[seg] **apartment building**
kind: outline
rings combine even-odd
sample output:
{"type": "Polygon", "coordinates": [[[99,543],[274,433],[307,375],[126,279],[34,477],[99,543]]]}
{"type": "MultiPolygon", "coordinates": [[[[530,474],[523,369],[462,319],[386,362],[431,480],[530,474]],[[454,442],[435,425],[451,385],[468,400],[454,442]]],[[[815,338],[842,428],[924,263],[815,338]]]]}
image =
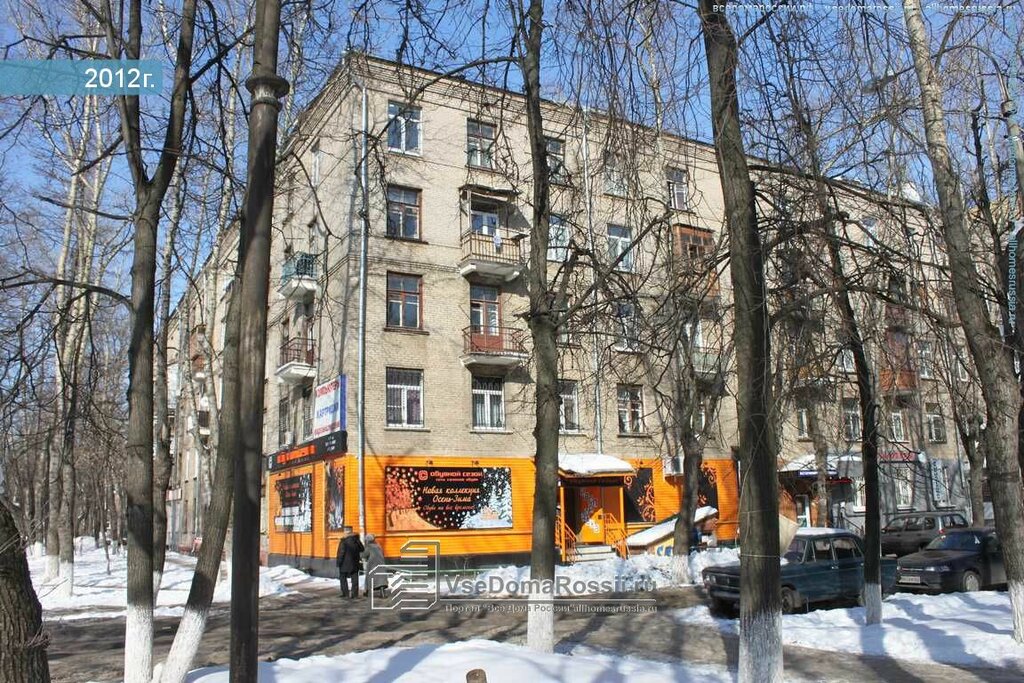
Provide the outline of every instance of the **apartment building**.
{"type": "MultiPolygon", "coordinates": [[[[301,117],[285,145],[277,177],[265,397],[265,527],[269,560],[329,572],[344,525],[375,534],[391,559],[410,541],[435,542],[446,565],[528,561],[534,482],[534,404],[525,271],[530,247],[530,163],[521,99],[513,93],[364,56],[349,55],[301,117]]],[[[579,311],[560,331],[559,544],[564,561],[612,553],[631,534],[678,512],[682,467],[671,424],[671,387],[665,328],[649,322],[673,314],[664,307],[683,278],[695,304],[684,325],[690,382],[700,385],[690,421],[698,423],[703,456],[699,500],[720,510],[719,540],[734,541],[738,531],[737,429],[728,351],[730,289],[727,268],[707,266],[722,249],[723,208],[714,151],[707,145],[616,122],[591,112],[547,102],[544,112],[553,183],[553,212],[547,261],[551,279],[565,278],[565,306],[579,311]]],[[[926,361],[930,342],[910,311],[864,300],[873,337],[888,424],[882,461],[885,511],[962,506],[962,476],[946,390],[926,361]]],[[[781,399],[779,475],[782,510],[803,524],[821,523],[814,514],[815,447],[809,428],[810,406],[825,437],[831,524],[857,526],[864,507],[856,395],[849,352],[836,340],[836,321],[826,305],[813,317],[815,363],[793,363],[799,354],[782,354],[797,370],[781,399]]],[[[186,444],[196,429],[184,429],[178,449],[198,454],[179,458],[180,500],[202,500],[188,474],[208,451],[186,444]]],[[[206,340],[215,362],[217,338],[206,340]]],[[[206,301],[223,296],[214,286],[206,301]]]]}

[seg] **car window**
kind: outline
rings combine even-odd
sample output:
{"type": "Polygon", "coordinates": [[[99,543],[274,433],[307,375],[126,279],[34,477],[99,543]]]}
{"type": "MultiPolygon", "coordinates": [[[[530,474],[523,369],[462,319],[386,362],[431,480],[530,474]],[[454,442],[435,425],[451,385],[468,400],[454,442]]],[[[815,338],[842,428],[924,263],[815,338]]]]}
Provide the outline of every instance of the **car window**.
{"type": "Polygon", "coordinates": [[[905,524],[907,520],[904,518],[893,520],[885,527],[883,531],[888,532],[894,532],[903,530],[905,524]]]}
{"type": "Polygon", "coordinates": [[[804,539],[794,538],[789,547],[786,551],[783,556],[788,562],[799,563],[803,561],[807,543],[804,539]]]}
{"type": "Polygon", "coordinates": [[[998,538],[995,534],[991,534],[986,536],[984,542],[986,551],[993,553],[997,553],[1001,552],[1000,544],[998,538]]]}
{"type": "Polygon", "coordinates": [[[808,561],[832,561],[831,539],[825,538],[823,539],[815,539],[812,544],[812,553],[808,561]]]}
{"type": "Polygon", "coordinates": [[[860,557],[860,551],[853,539],[846,537],[834,538],[832,545],[836,560],[851,559],[855,559],[860,557]]]}
{"type": "Polygon", "coordinates": [[[977,551],[981,550],[982,542],[980,535],[974,532],[968,531],[954,531],[941,534],[934,539],[928,544],[927,549],[934,550],[954,550],[977,551]]]}
{"type": "Polygon", "coordinates": [[[968,524],[964,517],[960,515],[953,515],[954,525],[960,527],[964,527],[968,526],[968,524]]]}
{"type": "Polygon", "coordinates": [[[920,518],[909,518],[906,523],[905,530],[908,531],[918,531],[922,529],[921,522],[920,518]]]}
{"type": "Polygon", "coordinates": [[[936,527],[936,519],[933,517],[926,517],[921,519],[921,528],[925,530],[934,530],[936,527]]]}

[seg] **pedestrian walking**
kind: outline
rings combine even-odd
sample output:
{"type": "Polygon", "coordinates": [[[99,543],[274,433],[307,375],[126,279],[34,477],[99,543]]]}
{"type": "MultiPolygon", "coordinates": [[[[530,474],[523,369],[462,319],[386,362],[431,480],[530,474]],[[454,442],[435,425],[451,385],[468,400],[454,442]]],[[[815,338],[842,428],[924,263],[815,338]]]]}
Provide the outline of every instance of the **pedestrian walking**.
{"type": "Polygon", "coordinates": [[[387,586],[387,575],[382,566],[384,562],[383,550],[377,542],[373,534],[367,534],[365,538],[365,548],[360,556],[365,562],[366,575],[365,580],[365,593],[368,598],[373,591],[379,591],[381,598],[385,597],[387,586]]]}
{"type": "Polygon", "coordinates": [[[350,526],[345,526],[343,532],[343,536],[338,546],[336,559],[339,573],[340,586],[342,598],[358,598],[358,575],[361,568],[360,556],[364,549],[363,544],[350,526]]]}

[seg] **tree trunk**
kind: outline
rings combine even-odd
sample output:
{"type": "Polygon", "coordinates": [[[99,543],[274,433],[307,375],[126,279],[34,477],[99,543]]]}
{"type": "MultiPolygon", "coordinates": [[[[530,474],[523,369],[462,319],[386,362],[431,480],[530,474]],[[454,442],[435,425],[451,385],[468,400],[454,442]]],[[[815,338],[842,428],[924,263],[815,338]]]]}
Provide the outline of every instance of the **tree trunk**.
{"type": "Polygon", "coordinates": [[[920,88],[927,149],[939,202],[941,221],[949,255],[949,264],[955,303],[980,380],[987,413],[984,446],[997,530],[1002,544],[1016,641],[1024,644],[1024,504],[1021,487],[1021,473],[1018,458],[1018,421],[1021,399],[1014,370],[1013,351],[989,320],[986,306],[976,285],[981,279],[972,255],[970,233],[966,221],[963,201],[949,151],[942,104],[942,93],[930,55],[927,32],[918,0],[905,0],[904,7],[907,35],[920,88]]]}
{"type": "Polygon", "coordinates": [[[814,446],[816,478],[815,476],[814,493],[817,510],[817,518],[815,526],[824,527],[830,526],[829,521],[828,466],[828,441],[821,429],[819,415],[820,403],[814,398],[808,408],[809,432],[814,446]]]}
{"type": "Polygon", "coordinates": [[[237,298],[232,294],[228,305],[222,361],[223,379],[222,408],[217,429],[220,436],[217,449],[213,491],[203,530],[203,539],[185,610],[166,661],[159,676],[160,683],[182,683],[194,660],[202,638],[219,573],[232,504],[233,470],[240,447],[238,426],[239,414],[238,372],[239,324],[237,298]]]}
{"type": "Polygon", "coordinates": [[[775,682],[783,680],[777,466],[772,401],[768,307],[762,248],[758,229],[755,198],[742,137],[736,79],[738,47],[722,4],[700,0],[698,6],[707,57],[710,87],[713,134],[729,236],[730,268],[734,297],[734,343],[736,363],[740,453],[742,468],[740,526],[742,532],[739,681],[775,682]]]}
{"type": "Polygon", "coordinates": [[[974,434],[961,432],[965,453],[970,466],[969,479],[969,493],[972,515],[972,526],[983,527],[986,523],[984,511],[984,497],[983,493],[984,483],[984,459],[981,448],[979,448],[974,434]]]}
{"type": "Polygon", "coordinates": [[[255,683],[257,678],[258,644],[261,473],[267,314],[269,286],[274,177],[280,97],[287,93],[287,82],[277,75],[277,55],[280,32],[280,0],[256,0],[253,71],[247,82],[253,101],[249,122],[248,163],[245,206],[239,244],[240,293],[239,314],[239,423],[241,446],[234,470],[234,513],[231,612],[231,681],[255,683]]]}
{"type": "Polygon", "coordinates": [[[46,651],[50,636],[42,630],[41,607],[33,587],[21,536],[5,501],[0,496],[0,642],[4,643],[0,651],[0,680],[12,683],[48,683],[50,679],[46,651]]]}
{"type": "Polygon", "coordinates": [[[559,413],[557,329],[558,322],[552,307],[553,298],[548,280],[547,253],[550,207],[549,171],[541,107],[540,71],[543,25],[543,0],[531,0],[518,37],[521,44],[520,68],[523,76],[528,131],[531,154],[532,208],[530,262],[527,277],[530,302],[529,326],[531,331],[535,369],[535,488],[532,525],[531,579],[541,581],[552,590],[531,594],[527,633],[527,646],[542,652],[552,652],[554,648],[554,615],[550,605],[539,604],[554,599],[555,533],[558,481],[559,413]]]}

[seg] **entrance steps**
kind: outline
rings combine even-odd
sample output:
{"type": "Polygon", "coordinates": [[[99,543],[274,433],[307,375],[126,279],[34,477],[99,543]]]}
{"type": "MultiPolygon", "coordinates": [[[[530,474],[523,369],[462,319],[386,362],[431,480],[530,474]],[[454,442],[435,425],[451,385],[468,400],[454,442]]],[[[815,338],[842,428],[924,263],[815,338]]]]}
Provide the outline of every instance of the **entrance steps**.
{"type": "Polygon", "coordinates": [[[610,545],[598,544],[588,545],[578,544],[575,549],[576,554],[575,561],[576,563],[600,561],[619,557],[614,548],[610,545]]]}

